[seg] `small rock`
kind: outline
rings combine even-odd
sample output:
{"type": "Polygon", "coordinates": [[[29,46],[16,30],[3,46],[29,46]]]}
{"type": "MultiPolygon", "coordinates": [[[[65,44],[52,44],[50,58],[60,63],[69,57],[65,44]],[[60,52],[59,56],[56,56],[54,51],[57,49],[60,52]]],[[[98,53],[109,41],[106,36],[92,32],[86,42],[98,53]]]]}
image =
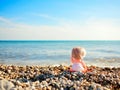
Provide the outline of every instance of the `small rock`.
{"type": "Polygon", "coordinates": [[[13,82],[12,84],[10,81],[3,79],[4,80],[0,80],[0,90],[9,90],[13,88],[14,88],[13,82]]]}

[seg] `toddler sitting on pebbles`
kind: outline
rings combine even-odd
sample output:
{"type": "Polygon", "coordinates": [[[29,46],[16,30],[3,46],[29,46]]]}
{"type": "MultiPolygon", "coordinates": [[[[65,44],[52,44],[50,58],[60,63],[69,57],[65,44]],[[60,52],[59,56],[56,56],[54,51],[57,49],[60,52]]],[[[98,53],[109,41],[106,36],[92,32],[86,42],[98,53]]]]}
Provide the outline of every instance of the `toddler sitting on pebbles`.
{"type": "Polygon", "coordinates": [[[72,67],[71,66],[70,71],[74,71],[72,72],[76,71],[74,72],[78,71],[83,73],[87,72],[87,67],[83,60],[84,56],[85,58],[86,53],[85,49],[81,47],[76,47],[72,49],[71,57],[72,67]]]}

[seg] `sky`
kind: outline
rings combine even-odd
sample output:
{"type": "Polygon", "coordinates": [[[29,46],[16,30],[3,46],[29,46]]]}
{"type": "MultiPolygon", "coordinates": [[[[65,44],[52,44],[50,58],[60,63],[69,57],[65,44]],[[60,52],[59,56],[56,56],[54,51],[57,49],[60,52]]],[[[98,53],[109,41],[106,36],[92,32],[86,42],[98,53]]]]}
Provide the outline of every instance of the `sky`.
{"type": "Polygon", "coordinates": [[[120,0],[0,0],[0,40],[120,40],[120,0]]]}

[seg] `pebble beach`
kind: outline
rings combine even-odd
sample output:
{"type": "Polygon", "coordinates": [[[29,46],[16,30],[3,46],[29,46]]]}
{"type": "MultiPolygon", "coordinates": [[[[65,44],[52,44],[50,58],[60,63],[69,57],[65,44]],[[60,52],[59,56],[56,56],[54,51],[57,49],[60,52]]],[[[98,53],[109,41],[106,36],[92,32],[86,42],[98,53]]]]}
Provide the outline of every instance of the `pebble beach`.
{"type": "Polygon", "coordinates": [[[90,71],[84,74],[79,72],[69,72],[70,66],[58,65],[60,66],[25,66],[7,65],[1,64],[0,67],[0,90],[120,90],[120,67],[103,67],[89,66],[88,69],[90,71]]]}

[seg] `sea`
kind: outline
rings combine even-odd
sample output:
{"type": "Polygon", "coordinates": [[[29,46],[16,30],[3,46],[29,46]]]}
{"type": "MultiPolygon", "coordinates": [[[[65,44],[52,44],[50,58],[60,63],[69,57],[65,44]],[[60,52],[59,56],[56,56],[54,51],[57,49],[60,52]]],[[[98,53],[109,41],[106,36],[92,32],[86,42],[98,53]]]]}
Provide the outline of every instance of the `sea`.
{"type": "Polygon", "coordinates": [[[101,67],[120,67],[120,43],[119,39],[118,41],[71,41],[63,40],[65,41],[60,40],[52,41],[48,40],[34,41],[8,41],[10,40],[6,41],[2,40],[1,42],[0,40],[0,64],[15,65],[42,65],[40,66],[49,65],[69,65],[71,64],[70,60],[72,48],[75,47],[83,47],[85,48],[87,53],[85,58],[83,59],[84,61],[88,66],[93,65],[101,67]]]}

